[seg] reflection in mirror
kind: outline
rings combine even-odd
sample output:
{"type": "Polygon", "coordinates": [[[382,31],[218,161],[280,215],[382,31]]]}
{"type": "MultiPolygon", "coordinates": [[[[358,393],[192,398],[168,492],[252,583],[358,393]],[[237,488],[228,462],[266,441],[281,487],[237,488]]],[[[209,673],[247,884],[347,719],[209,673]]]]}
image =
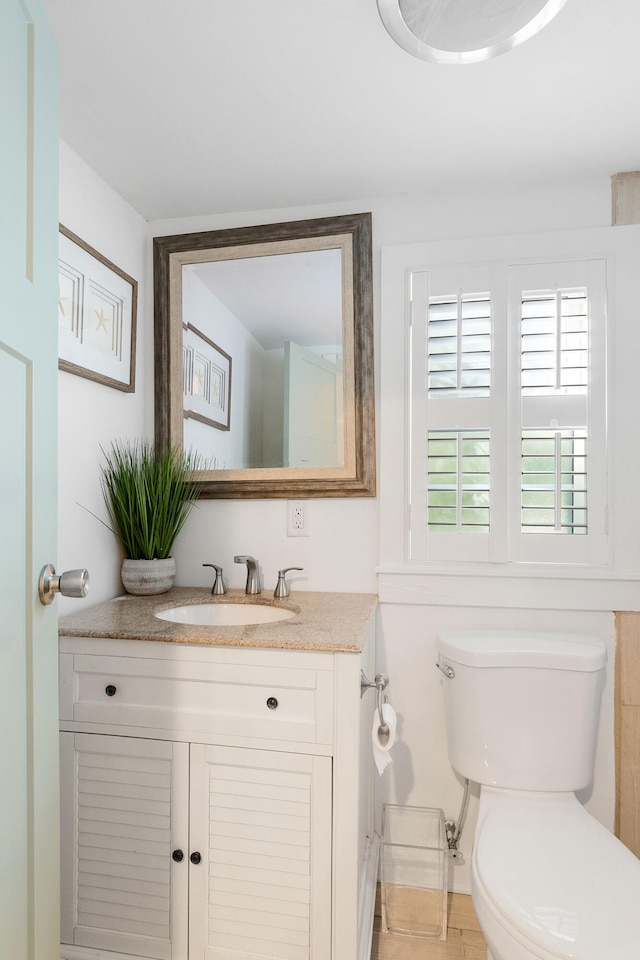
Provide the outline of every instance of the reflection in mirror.
{"type": "Polygon", "coordinates": [[[202,496],[213,497],[365,496],[374,494],[373,393],[370,214],[158,238],[154,240],[156,336],[156,442],[178,444],[199,453],[210,467],[202,473],[202,496]]]}
{"type": "Polygon", "coordinates": [[[214,467],[233,469],[304,466],[328,467],[344,464],[342,348],[342,250],[335,249],[288,253],[269,252],[278,245],[267,244],[259,256],[209,260],[182,266],[182,309],[185,374],[184,412],[184,446],[197,451],[214,467]]]}

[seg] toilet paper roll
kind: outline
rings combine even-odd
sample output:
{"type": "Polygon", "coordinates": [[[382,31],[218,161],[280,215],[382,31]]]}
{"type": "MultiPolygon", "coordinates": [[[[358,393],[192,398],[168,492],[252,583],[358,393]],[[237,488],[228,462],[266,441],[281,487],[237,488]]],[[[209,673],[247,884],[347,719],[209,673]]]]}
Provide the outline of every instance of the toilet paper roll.
{"type": "Polygon", "coordinates": [[[377,709],[374,714],[372,732],[372,742],[374,761],[381,776],[386,766],[394,761],[389,752],[395,743],[397,730],[397,716],[395,710],[390,704],[385,702],[382,706],[382,714],[384,723],[388,726],[388,734],[382,734],[380,720],[377,709]]]}

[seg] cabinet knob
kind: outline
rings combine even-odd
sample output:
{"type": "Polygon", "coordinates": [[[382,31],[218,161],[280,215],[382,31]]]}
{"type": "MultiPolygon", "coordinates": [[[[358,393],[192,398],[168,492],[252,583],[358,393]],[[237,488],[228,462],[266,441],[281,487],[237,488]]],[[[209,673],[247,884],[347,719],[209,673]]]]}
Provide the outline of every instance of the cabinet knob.
{"type": "Polygon", "coordinates": [[[117,688],[114,684],[110,684],[105,687],[105,694],[110,697],[112,697],[117,693],[117,688]]]}
{"type": "Polygon", "coordinates": [[[181,863],[184,858],[184,854],[182,850],[177,849],[172,852],[172,859],[176,862],[181,863]]]}
{"type": "Polygon", "coordinates": [[[266,701],[267,707],[271,710],[275,710],[279,705],[278,701],[276,697],[270,696],[266,701]]]}
{"type": "Polygon", "coordinates": [[[190,862],[196,865],[200,863],[201,861],[201,855],[198,851],[194,852],[190,855],[190,862]]]}

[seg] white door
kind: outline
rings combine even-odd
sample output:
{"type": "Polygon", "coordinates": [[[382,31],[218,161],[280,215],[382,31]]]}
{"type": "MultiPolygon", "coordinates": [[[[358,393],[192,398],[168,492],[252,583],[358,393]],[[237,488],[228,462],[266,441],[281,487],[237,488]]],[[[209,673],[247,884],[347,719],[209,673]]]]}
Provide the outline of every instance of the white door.
{"type": "Polygon", "coordinates": [[[57,56],[50,31],[37,0],[1,0],[0,5],[0,115],[2,119],[0,153],[0,371],[0,663],[4,691],[0,700],[0,757],[3,774],[0,795],[0,942],[2,955],[17,960],[51,960],[56,955],[59,923],[58,885],[57,619],[55,605],[46,608],[39,603],[37,585],[39,570],[47,563],[55,563],[56,535],[56,441],[57,331],[56,327],[58,146],[57,56]]]}
{"type": "Polygon", "coordinates": [[[297,467],[312,466],[328,467],[344,465],[344,434],[343,430],[342,371],[338,365],[288,340],[285,345],[284,402],[284,465],[297,467]]]}

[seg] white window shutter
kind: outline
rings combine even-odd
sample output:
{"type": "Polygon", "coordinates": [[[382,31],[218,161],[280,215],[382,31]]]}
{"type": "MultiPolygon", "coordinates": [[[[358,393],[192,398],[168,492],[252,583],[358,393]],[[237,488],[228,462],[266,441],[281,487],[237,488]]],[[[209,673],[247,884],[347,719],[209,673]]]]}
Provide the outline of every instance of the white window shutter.
{"type": "Polygon", "coordinates": [[[603,564],[607,559],[605,520],[607,471],[606,391],[606,260],[597,259],[450,266],[412,271],[410,287],[410,560],[603,564]]]}

